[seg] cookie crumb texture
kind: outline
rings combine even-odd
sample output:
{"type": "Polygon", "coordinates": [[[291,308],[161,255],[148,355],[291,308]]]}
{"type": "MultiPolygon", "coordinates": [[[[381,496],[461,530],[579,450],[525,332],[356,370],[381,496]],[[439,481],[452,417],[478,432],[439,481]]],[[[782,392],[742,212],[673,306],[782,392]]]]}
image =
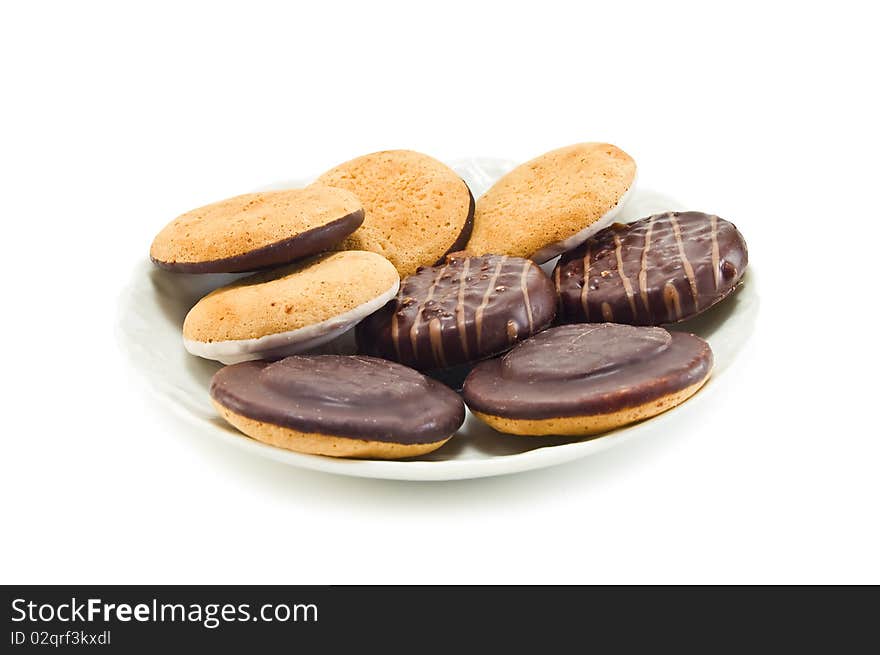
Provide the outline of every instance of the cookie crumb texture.
{"type": "Polygon", "coordinates": [[[473,209],[470,191],[462,179],[451,169],[434,158],[414,151],[392,150],[365,155],[337,166],[319,177],[318,183],[346,189],[354,193],[363,204],[365,212],[363,224],[339,245],[338,249],[368,250],[382,255],[393,263],[402,277],[413,274],[419,266],[430,266],[441,260],[471,225],[473,209]]]}
{"type": "Polygon", "coordinates": [[[231,340],[251,339],[293,330],[324,321],[349,311],[385,293],[399,281],[396,269],[384,258],[371,252],[346,251],[325,254],[278,269],[249,276],[212,292],[200,300],[188,313],[183,326],[183,338],[208,343],[231,340]]]}
{"type": "Polygon", "coordinates": [[[568,239],[597,221],[614,208],[633,183],[637,165],[629,155],[614,145],[603,143],[582,143],[551,151],[515,168],[493,185],[476,203],[473,230],[466,251],[475,255],[491,253],[530,258],[543,248],[568,239]]]}
{"type": "Polygon", "coordinates": [[[425,268],[404,279],[395,299],[378,312],[365,319],[357,328],[358,343],[363,352],[400,362],[422,371],[442,369],[477,360],[505,351],[548,326],[556,314],[556,294],[550,278],[531,260],[504,256],[467,257],[457,253],[449,256],[445,265],[425,268]]]}
{"type": "Polygon", "coordinates": [[[302,189],[249,193],[204,206],[181,215],[166,226],[155,238],[150,249],[151,260],[161,267],[184,272],[233,272],[290,262],[289,252],[305,256],[326,250],[356,229],[363,219],[363,208],[359,199],[352,192],[342,189],[313,185],[302,189]],[[262,256],[253,258],[257,262],[241,259],[249,253],[263,250],[262,256]],[[299,237],[305,243],[292,245],[287,243],[299,237]],[[272,249],[279,244],[285,244],[284,248],[272,249]]]}

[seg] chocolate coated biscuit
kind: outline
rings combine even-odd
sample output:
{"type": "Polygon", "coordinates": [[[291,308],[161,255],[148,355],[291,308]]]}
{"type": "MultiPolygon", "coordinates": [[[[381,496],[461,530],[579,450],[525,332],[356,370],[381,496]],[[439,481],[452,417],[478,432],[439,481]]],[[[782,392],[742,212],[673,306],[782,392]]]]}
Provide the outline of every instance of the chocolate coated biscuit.
{"type": "Polygon", "coordinates": [[[215,374],[210,387],[211,397],[225,418],[253,438],[293,450],[336,456],[392,458],[413,456],[436,449],[451,437],[464,421],[464,406],[458,395],[438,382],[397,363],[364,356],[318,355],[314,356],[294,356],[272,363],[261,361],[245,362],[225,367],[215,374]]]}
{"type": "Polygon", "coordinates": [[[160,268],[181,273],[211,273],[252,271],[288,263],[331,248],[357,229],[364,220],[364,210],[357,196],[346,190],[314,185],[307,188],[246,194],[208,205],[183,214],[166,226],[154,239],[150,252],[151,260],[160,268]]]}
{"type": "Polygon", "coordinates": [[[554,318],[556,302],[554,288],[548,276],[530,260],[496,255],[469,258],[463,254],[452,254],[445,265],[420,269],[417,273],[404,279],[396,297],[381,310],[364,320],[357,329],[358,344],[364,352],[403,363],[419,370],[442,369],[477,360],[502,352],[548,326],[554,318]]]}
{"type": "Polygon", "coordinates": [[[687,333],[671,333],[660,327],[642,327],[605,323],[567,325],[549,329],[522,343],[502,357],[478,364],[465,381],[463,395],[468,407],[480,418],[499,431],[530,435],[560,434],[581,435],[592,434],[655,415],[681,402],[697,391],[710,374],[713,361],[711,349],[703,339],[687,333]]]}
{"type": "Polygon", "coordinates": [[[675,323],[694,316],[721,301],[735,289],[741,280],[748,262],[746,242],[734,225],[718,217],[698,212],[670,212],[645,218],[630,224],[614,224],[589,239],[580,247],[563,255],[552,274],[560,300],[560,320],[568,322],[592,322],[603,321],[641,325],[657,325],[675,323]]]}

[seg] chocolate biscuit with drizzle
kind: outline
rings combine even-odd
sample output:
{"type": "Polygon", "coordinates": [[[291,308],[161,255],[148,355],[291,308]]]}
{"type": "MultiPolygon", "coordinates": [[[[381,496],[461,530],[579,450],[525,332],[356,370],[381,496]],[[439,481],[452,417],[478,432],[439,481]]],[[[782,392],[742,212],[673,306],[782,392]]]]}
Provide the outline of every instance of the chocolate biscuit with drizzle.
{"type": "Polygon", "coordinates": [[[442,369],[479,360],[506,351],[519,342],[546,328],[554,320],[556,309],[556,294],[550,278],[531,260],[500,255],[469,257],[462,253],[453,253],[443,265],[422,268],[403,280],[396,298],[360,324],[357,330],[358,345],[363,352],[393,360],[423,371],[442,369]]]}
{"type": "Polygon", "coordinates": [[[713,215],[690,211],[659,214],[628,224],[615,224],[599,232],[578,248],[563,255],[552,274],[559,299],[560,319],[564,322],[611,322],[635,325],[659,325],[676,323],[703,312],[728,296],[740,284],[748,262],[747,246],[743,237],[733,224],[713,215]]]}

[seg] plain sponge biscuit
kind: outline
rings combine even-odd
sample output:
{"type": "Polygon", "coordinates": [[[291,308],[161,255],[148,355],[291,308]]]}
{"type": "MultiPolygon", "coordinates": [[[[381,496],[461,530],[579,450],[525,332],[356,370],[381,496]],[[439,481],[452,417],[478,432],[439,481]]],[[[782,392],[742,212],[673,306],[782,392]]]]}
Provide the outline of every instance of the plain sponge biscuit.
{"type": "Polygon", "coordinates": [[[393,263],[402,277],[413,274],[419,266],[432,266],[449,253],[463,247],[469,235],[474,209],[473,200],[467,185],[453,170],[432,157],[409,150],[391,150],[365,155],[337,166],[318,178],[318,183],[347,189],[355,193],[363,204],[365,212],[363,224],[337,248],[367,250],[383,255],[393,263]]]}
{"type": "Polygon", "coordinates": [[[568,248],[578,246],[572,239],[610,215],[635,180],[636,166],[632,158],[617,147],[607,143],[582,143],[551,151],[515,168],[499,180],[477,201],[472,234],[466,249],[470,254],[479,255],[491,253],[530,258],[540,263],[568,248]]]}
{"type": "Polygon", "coordinates": [[[371,252],[347,251],[322,255],[278,269],[256,274],[214,291],[200,300],[188,313],[183,326],[184,339],[208,343],[233,340],[254,339],[267,335],[295,330],[326,321],[354,310],[392,289],[396,290],[399,279],[395,268],[384,258],[371,252]]]}
{"type": "Polygon", "coordinates": [[[249,193],[207,205],[183,214],[167,225],[155,238],[150,249],[151,259],[160,267],[181,272],[231,272],[251,270],[282,264],[328,249],[356,229],[363,221],[363,208],[357,197],[349,191],[325,186],[312,186],[302,189],[249,193]]]}

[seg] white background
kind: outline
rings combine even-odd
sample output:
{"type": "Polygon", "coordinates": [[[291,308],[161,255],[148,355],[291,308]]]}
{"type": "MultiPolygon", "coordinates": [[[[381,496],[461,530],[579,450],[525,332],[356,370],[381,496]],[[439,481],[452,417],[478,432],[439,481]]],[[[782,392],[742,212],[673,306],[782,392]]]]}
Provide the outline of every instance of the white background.
{"type": "Polygon", "coordinates": [[[877,343],[877,37],[865,3],[692,3],[554,3],[263,3],[146,4],[138,11],[122,3],[5,3],[0,11],[0,172],[3,272],[0,582],[13,583],[709,582],[880,582],[878,516],[877,343]],[[179,212],[277,180],[312,175],[348,158],[378,149],[410,147],[447,160],[481,154],[520,160],[582,140],[611,140],[635,156],[645,184],[736,222],[748,239],[752,264],[760,274],[761,311],[754,338],[718,394],[677,433],[640,441],[558,468],[496,479],[434,484],[408,484],[334,477],[260,460],[194,433],[152,399],[114,341],[118,295],[159,229],[179,212]]]}

